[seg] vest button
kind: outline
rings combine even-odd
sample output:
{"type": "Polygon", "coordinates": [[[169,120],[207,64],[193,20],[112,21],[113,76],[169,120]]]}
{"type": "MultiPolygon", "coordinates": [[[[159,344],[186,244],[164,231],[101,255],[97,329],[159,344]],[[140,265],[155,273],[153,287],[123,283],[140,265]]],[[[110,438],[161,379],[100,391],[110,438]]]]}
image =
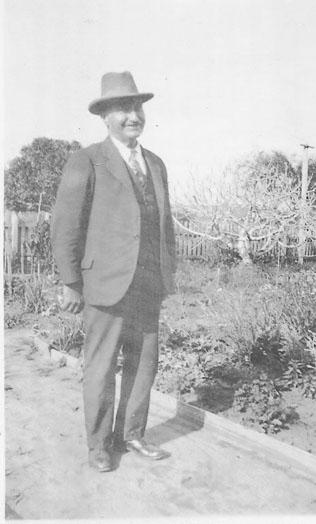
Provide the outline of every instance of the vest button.
{"type": "Polygon", "coordinates": [[[135,234],[134,237],[135,240],[139,239],[139,234],[135,234]]]}

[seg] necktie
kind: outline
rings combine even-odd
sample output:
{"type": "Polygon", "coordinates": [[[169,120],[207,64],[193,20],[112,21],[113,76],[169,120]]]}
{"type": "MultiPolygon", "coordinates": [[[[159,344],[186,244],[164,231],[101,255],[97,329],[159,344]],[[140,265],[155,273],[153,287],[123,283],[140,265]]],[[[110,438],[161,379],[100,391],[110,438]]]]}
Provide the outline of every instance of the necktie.
{"type": "Polygon", "coordinates": [[[137,152],[134,148],[133,150],[132,148],[130,156],[129,164],[132,170],[135,175],[136,180],[143,193],[144,194],[146,186],[146,175],[142,170],[138,161],[136,157],[137,156],[137,152]]]}

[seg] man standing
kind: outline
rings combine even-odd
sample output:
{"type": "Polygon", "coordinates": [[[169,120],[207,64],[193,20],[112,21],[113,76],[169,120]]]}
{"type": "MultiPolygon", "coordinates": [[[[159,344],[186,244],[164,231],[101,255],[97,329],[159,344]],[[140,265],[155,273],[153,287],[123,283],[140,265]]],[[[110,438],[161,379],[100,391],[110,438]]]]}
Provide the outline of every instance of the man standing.
{"type": "Polygon", "coordinates": [[[167,457],[166,452],[144,440],[151,391],[158,364],[158,325],[161,302],[165,296],[173,290],[173,277],[175,270],[175,241],[170,207],[166,169],[160,158],[140,146],[137,140],[144,128],[145,120],[142,104],[154,96],[150,93],[139,93],[130,72],[105,74],[101,79],[101,96],[89,105],[89,112],[101,116],[108,130],[107,140],[75,152],[67,162],[58,192],[52,223],[52,240],[55,258],[64,284],[63,309],[77,313],[84,307],[85,340],[83,394],[90,465],[101,471],[112,470],[112,449],[133,451],[144,457],[156,460],[167,457]],[[122,349],[123,363],[120,400],[114,422],[115,378],[118,352],[122,349]]]}

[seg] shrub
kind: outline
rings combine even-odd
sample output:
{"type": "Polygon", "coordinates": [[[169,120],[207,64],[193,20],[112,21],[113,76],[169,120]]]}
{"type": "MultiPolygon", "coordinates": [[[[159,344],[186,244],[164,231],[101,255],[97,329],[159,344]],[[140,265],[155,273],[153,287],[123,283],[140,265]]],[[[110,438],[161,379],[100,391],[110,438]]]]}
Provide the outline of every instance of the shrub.
{"type": "Polygon", "coordinates": [[[261,374],[259,378],[247,384],[244,384],[235,394],[233,408],[245,414],[244,421],[255,423],[259,423],[265,433],[271,432],[276,433],[283,429],[287,429],[289,424],[295,422],[299,417],[293,406],[285,407],[281,394],[273,381],[268,379],[267,374],[261,374]]]}
{"type": "Polygon", "coordinates": [[[215,338],[208,329],[201,326],[194,330],[172,329],[165,323],[162,323],[160,334],[160,357],[156,382],[156,386],[159,390],[170,393],[176,393],[180,395],[190,392],[207,384],[213,377],[213,372],[216,365],[219,368],[227,362],[227,347],[224,342],[215,338]]]}
{"type": "Polygon", "coordinates": [[[49,346],[49,350],[54,349],[61,352],[71,354],[78,357],[81,352],[84,339],[83,321],[81,315],[69,316],[64,315],[62,316],[58,316],[58,325],[57,332],[49,346]]]}
{"type": "Polygon", "coordinates": [[[22,300],[24,296],[25,280],[26,279],[15,275],[10,278],[6,276],[5,275],[4,282],[4,296],[9,299],[16,300],[22,300]]]}
{"type": "Polygon", "coordinates": [[[254,364],[274,369],[276,373],[281,373],[291,358],[306,359],[307,348],[311,347],[313,334],[316,330],[316,296],[312,293],[314,280],[316,285],[316,275],[312,272],[301,272],[297,274],[295,279],[277,279],[266,272],[255,268],[235,268],[222,274],[219,288],[210,294],[210,303],[204,305],[204,309],[209,318],[210,324],[219,326],[222,332],[221,337],[241,356],[246,360],[251,360],[254,364]]]}
{"type": "Polygon", "coordinates": [[[284,303],[282,315],[282,327],[290,358],[297,360],[304,360],[309,359],[308,353],[312,350],[313,342],[313,337],[316,336],[316,274],[312,271],[301,271],[283,280],[282,284],[286,297],[284,303]]]}
{"type": "Polygon", "coordinates": [[[25,281],[24,294],[23,298],[25,306],[27,312],[34,313],[38,314],[44,311],[48,306],[48,301],[46,295],[46,283],[44,277],[37,277],[33,276],[31,279],[25,281]]]}
{"type": "Polygon", "coordinates": [[[277,328],[264,330],[258,335],[252,347],[250,357],[251,362],[256,366],[266,368],[275,375],[279,375],[287,364],[286,352],[284,348],[284,342],[279,327],[275,327],[277,328]]]}
{"type": "Polygon", "coordinates": [[[4,314],[4,328],[10,329],[14,327],[19,325],[24,324],[23,313],[24,315],[25,309],[23,300],[24,294],[24,290],[25,284],[24,280],[18,277],[14,277],[11,279],[5,279],[4,282],[5,309],[4,314]]]}
{"type": "Polygon", "coordinates": [[[19,312],[18,311],[14,312],[5,312],[4,317],[4,327],[8,329],[11,329],[19,325],[23,324],[23,312],[19,312]]]}
{"type": "Polygon", "coordinates": [[[45,276],[38,277],[34,275],[25,277],[14,276],[11,280],[5,280],[5,285],[4,287],[5,295],[9,303],[14,302],[19,303],[23,306],[24,312],[39,314],[47,308],[49,303],[47,295],[48,287],[47,280],[45,276]]]}
{"type": "Polygon", "coordinates": [[[205,373],[198,360],[198,356],[193,354],[182,354],[178,352],[176,353],[169,348],[165,348],[160,354],[160,356],[157,375],[155,384],[156,388],[165,393],[175,393],[178,395],[194,391],[194,388],[203,383],[205,379],[205,373]]]}
{"type": "Polygon", "coordinates": [[[50,229],[50,222],[46,220],[42,219],[33,227],[30,235],[30,239],[27,244],[32,256],[32,267],[39,265],[41,270],[47,272],[54,270],[54,263],[52,251],[50,229]]]}
{"type": "Polygon", "coordinates": [[[290,360],[288,364],[287,368],[282,375],[276,382],[279,389],[284,390],[291,390],[294,388],[301,388],[303,395],[311,398],[315,398],[316,394],[316,365],[312,362],[303,362],[292,360],[290,360]]]}

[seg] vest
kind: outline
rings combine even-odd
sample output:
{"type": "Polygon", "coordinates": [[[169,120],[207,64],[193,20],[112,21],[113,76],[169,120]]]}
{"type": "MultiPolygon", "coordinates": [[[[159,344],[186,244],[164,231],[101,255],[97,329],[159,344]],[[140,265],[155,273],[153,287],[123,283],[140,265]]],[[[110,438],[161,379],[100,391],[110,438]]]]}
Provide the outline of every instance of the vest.
{"type": "Polygon", "coordinates": [[[145,199],[140,189],[134,180],[133,175],[128,165],[128,170],[133,186],[135,194],[140,210],[140,239],[139,252],[136,272],[140,278],[147,278],[149,287],[157,288],[161,290],[162,282],[160,267],[160,220],[159,211],[155,194],[151,172],[147,164],[147,181],[145,193],[145,199]]]}

